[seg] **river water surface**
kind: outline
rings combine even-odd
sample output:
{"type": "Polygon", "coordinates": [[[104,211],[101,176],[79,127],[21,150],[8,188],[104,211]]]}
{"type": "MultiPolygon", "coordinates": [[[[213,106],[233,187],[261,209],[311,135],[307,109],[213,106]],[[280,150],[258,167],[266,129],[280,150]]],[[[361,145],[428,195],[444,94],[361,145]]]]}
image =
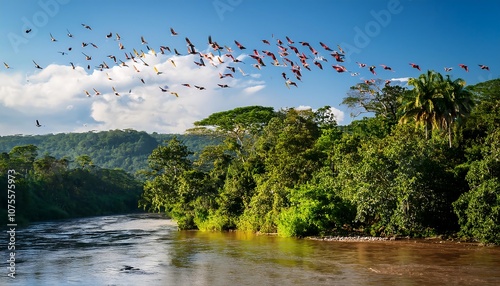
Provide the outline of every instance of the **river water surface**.
{"type": "MultiPolygon", "coordinates": [[[[173,222],[152,214],[130,214],[38,223],[16,231],[16,275],[14,279],[7,276],[8,270],[4,266],[0,285],[237,285],[464,285],[500,285],[500,247],[484,247],[465,244],[418,241],[335,242],[263,236],[239,232],[216,232],[178,231],[173,222]]],[[[2,260],[8,260],[7,246],[3,242],[2,260]]],[[[4,232],[3,241],[8,239],[4,232]]]]}

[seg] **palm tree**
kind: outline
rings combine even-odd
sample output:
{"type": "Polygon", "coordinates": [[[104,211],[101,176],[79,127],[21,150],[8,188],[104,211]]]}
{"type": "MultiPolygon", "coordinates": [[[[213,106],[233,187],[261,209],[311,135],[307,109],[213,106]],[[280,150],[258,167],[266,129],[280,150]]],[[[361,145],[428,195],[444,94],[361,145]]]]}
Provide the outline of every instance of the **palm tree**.
{"type": "Polygon", "coordinates": [[[426,140],[428,136],[429,129],[433,129],[438,127],[438,123],[441,117],[439,105],[440,105],[440,98],[444,98],[445,82],[441,74],[429,70],[426,74],[422,74],[417,78],[411,78],[408,82],[409,85],[413,86],[413,90],[403,99],[403,115],[400,119],[400,123],[407,123],[410,119],[414,120],[417,127],[424,124],[426,140]]]}
{"type": "Polygon", "coordinates": [[[440,129],[447,129],[450,149],[452,142],[452,125],[456,122],[461,123],[470,113],[475,104],[472,93],[469,90],[465,89],[466,83],[463,79],[460,78],[455,80],[451,80],[450,76],[447,76],[446,83],[447,86],[441,112],[442,116],[440,119],[440,129]]]}
{"type": "Polygon", "coordinates": [[[433,71],[429,71],[425,74],[421,74],[418,78],[413,78],[408,81],[408,84],[413,86],[414,88],[404,100],[403,107],[403,115],[400,119],[400,123],[405,123],[413,118],[417,127],[423,125],[425,126],[426,140],[428,137],[428,133],[429,129],[447,129],[450,147],[452,141],[451,132],[453,123],[462,119],[468,115],[474,105],[472,93],[465,89],[465,80],[459,79],[452,81],[448,75],[445,80],[441,74],[433,71]]]}

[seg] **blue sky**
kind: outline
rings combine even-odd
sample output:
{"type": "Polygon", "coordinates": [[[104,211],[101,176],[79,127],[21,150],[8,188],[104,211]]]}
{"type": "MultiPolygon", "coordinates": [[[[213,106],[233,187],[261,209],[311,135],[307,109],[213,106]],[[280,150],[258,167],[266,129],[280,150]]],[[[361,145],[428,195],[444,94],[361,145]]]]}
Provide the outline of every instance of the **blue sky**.
{"type": "Polygon", "coordinates": [[[471,84],[500,77],[500,36],[500,1],[365,0],[341,1],[252,1],[248,0],[130,1],[27,0],[15,1],[0,0],[0,60],[11,68],[0,67],[0,135],[60,133],[132,128],[149,132],[180,133],[191,127],[193,122],[216,112],[249,105],[272,106],[277,109],[285,107],[310,107],[314,109],[330,105],[340,124],[347,124],[353,120],[348,109],[340,104],[350,87],[369,79],[392,79],[392,84],[405,85],[407,77],[415,77],[430,69],[462,79],[471,84]],[[204,67],[197,66],[193,61],[199,61],[200,55],[187,55],[186,36],[201,53],[215,56],[213,66],[206,57],[204,67]],[[264,50],[274,52],[281,66],[273,66],[271,57],[263,56],[264,65],[259,69],[253,66],[257,61],[250,56],[255,48],[261,56],[264,50]],[[301,80],[296,79],[289,63],[279,56],[278,39],[288,48],[288,59],[301,67],[301,80]],[[292,45],[307,56],[311,71],[305,69],[289,46],[286,37],[294,41],[292,45]],[[320,41],[337,51],[344,50],[345,62],[337,63],[330,53],[320,46],[320,41]],[[317,51],[316,60],[324,56],[323,71],[313,64],[314,56],[308,47],[298,42],[308,42],[317,51]],[[215,57],[219,54],[208,45],[208,35],[221,46],[233,49],[220,51],[221,63],[215,57]],[[125,54],[133,53],[133,49],[145,52],[144,62],[127,60],[125,54]],[[355,62],[376,66],[376,76],[355,62]],[[344,65],[348,72],[338,73],[331,67],[336,64],[344,65]],[[298,86],[286,87],[282,72],[298,86]],[[107,56],[112,55],[129,66],[120,66],[107,56]],[[160,46],[168,46],[173,51],[160,54],[160,46]],[[111,68],[100,71],[98,67],[103,61],[111,68]],[[244,45],[246,50],[237,49],[235,39],[244,45]],[[228,57],[229,53],[243,62],[235,63],[228,57]],[[479,69],[479,64],[489,65],[490,71],[479,69]],[[408,63],[417,63],[422,70],[413,69],[408,63]],[[82,47],[82,42],[96,44],[98,48],[90,46],[82,47]],[[469,73],[460,68],[458,64],[468,65],[469,73]],[[170,35],[170,27],[179,32],[177,36],[170,35]],[[380,64],[390,66],[393,71],[384,70],[380,64]],[[205,90],[197,90],[193,85],[205,86],[205,90]],[[36,70],[33,60],[44,68],[36,70]],[[443,67],[452,67],[453,71],[446,73],[443,67]],[[221,79],[219,73],[233,75],[221,79]],[[230,88],[221,88],[216,84],[227,84],[230,88]],[[141,35],[149,43],[141,44],[141,35]],[[82,24],[89,25],[93,30],[85,29],[82,24]],[[120,42],[116,40],[116,32],[121,36],[120,42]],[[175,47],[182,55],[173,54],[175,47]],[[88,61],[82,53],[93,57],[88,61]],[[157,76],[154,66],[162,73],[157,76]],[[37,119],[42,127],[34,126],[37,119]],[[233,74],[228,67],[237,68],[233,74]],[[50,33],[57,41],[52,43],[50,33]],[[120,95],[114,95],[113,86],[120,95]],[[261,41],[268,39],[270,46],[261,41]],[[69,29],[73,37],[66,36],[69,29]],[[111,32],[113,38],[104,37],[111,32]],[[155,51],[156,57],[146,46],[155,51]],[[119,42],[125,47],[119,50],[119,42]],[[95,95],[94,88],[101,94],[95,95]],[[162,92],[160,86],[168,91],[162,92]]]}

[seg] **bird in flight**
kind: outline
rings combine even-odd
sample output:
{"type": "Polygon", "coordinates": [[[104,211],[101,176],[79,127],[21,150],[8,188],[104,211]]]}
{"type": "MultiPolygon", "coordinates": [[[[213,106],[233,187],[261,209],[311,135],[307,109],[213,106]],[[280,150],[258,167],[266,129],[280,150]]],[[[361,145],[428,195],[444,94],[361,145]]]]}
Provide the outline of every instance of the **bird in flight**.
{"type": "Polygon", "coordinates": [[[49,33],[51,38],[52,43],[53,42],[54,42],[58,41],[53,37],[51,33],[49,33]]]}
{"type": "Polygon", "coordinates": [[[73,36],[67,28],[67,36],[71,38],[73,37],[73,36]]]}
{"type": "Polygon", "coordinates": [[[360,66],[358,67],[362,68],[366,67],[366,64],[358,62],[355,62],[360,66]]]}
{"type": "Polygon", "coordinates": [[[415,68],[419,70],[420,71],[421,70],[419,66],[419,65],[413,63],[409,63],[410,66],[411,64],[412,68],[415,68]]]}
{"type": "Polygon", "coordinates": [[[39,69],[44,69],[39,65],[33,60],[33,64],[34,63],[36,68],[39,69]]]}
{"type": "Polygon", "coordinates": [[[466,72],[470,71],[468,70],[468,66],[463,64],[459,64],[459,67],[463,68],[466,72]]]}
{"type": "Polygon", "coordinates": [[[112,87],[112,91],[113,90],[115,95],[118,96],[120,96],[120,94],[118,93],[114,87],[112,87]]]}
{"type": "Polygon", "coordinates": [[[370,66],[369,69],[372,74],[376,75],[375,68],[377,67],[373,66],[370,66]]]}
{"type": "Polygon", "coordinates": [[[346,72],[347,70],[344,66],[336,65],[332,65],[332,66],[336,71],[340,73],[342,72],[346,72]]]}
{"type": "Polygon", "coordinates": [[[392,68],[383,64],[379,65],[382,66],[384,70],[388,70],[393,71],[392,68]]]}
{"type": "Polygon", "coordinates": [[[327,45],[322,42],[320,42],[320,44],[325,50],[330,51],[334,51],[332,49],[327,46],[327,45]]]}
{"type": "Polygon", "coordinates": [[[488,66],[479,64],[480,69],[487,70],[489,71],[490,70],[488,66]]]}
{"type": "Polygon", "coordinates": [[[86,58],[86,60],[91,60],[92,59],[91,56],[87,55],[86,54],[82,52],[82,53],[86,58]]]}
{"type": "Polygon", "coordinates": [[[92,30],[92,28],[88,25],[82,23],[81,25],[85,28],[89,30],[92,30]]]}
{"type": "Polygon", "coordinates": [[[340,47],[342,46],[338,45],[337,46],[341,54],[345,54],[345,51],[340,47]]]}
{"type": "Polygon", "coordinates": [[[290,87],[288,86],[292,85],[296,87],[298,87],[296,83],[292,81],[288,80],[286,82],[285,80],[285,84],[289,89],[290,87]]]}
{"type": "Polygon", "coordinates": [[[10,67],[7,63],[3,62],[4,65],[6,69],[9,69],[10,67]]]}
{"type": "Polygon", "coordinates": [[[171,35],[174,36],[178,35],[178,33],[172,28],[170,28],[171,35]]]}
{"type": "Polygon", "coordinates": [[[154,69],[157,75],[159,75],[163,73],[164,72],[160,72],[156,67],[155,65],[154,68],[154,69]]]}
{"type": "Polygon", "coordinates": [[[449,72],[454,68],[451,67],[444,67],[445,72],[449,72]]]}
{"type": "Polygon", "coordinates": [[[246,49],[246,47],[245,47],[237,41],[236,40],[234,41],[237,46],[240,50],[246,49]]]}
{"type": "Polygon", "coordinates": [[[39,120],[36,120],[36,127],[41,127],[42,126],[39,122],[39,120]]]}

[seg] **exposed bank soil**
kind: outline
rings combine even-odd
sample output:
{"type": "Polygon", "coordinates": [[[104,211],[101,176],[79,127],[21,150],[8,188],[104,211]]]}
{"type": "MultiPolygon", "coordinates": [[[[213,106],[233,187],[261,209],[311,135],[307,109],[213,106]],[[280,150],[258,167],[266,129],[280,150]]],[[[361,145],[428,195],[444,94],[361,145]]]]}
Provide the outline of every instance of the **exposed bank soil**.
{"type": "Polygon", "coordinates": [[[400,241],[418,243],[423,243],[446,244],[459,244],[475,246],[495,246],[493,245],[487,245],[476,242],[470,241],[466,241],[454,238],[444,237],[439,236],[435,237],[421,238],[399,237],[396,236],[392,237],[383,237],[361,236],[355,236],[357,235],[349,236],[334,236],[314,236],[304,237],[304,239],[319,241],[329,241],[352,242],[366,242],[389,241],[400,241]]]}

